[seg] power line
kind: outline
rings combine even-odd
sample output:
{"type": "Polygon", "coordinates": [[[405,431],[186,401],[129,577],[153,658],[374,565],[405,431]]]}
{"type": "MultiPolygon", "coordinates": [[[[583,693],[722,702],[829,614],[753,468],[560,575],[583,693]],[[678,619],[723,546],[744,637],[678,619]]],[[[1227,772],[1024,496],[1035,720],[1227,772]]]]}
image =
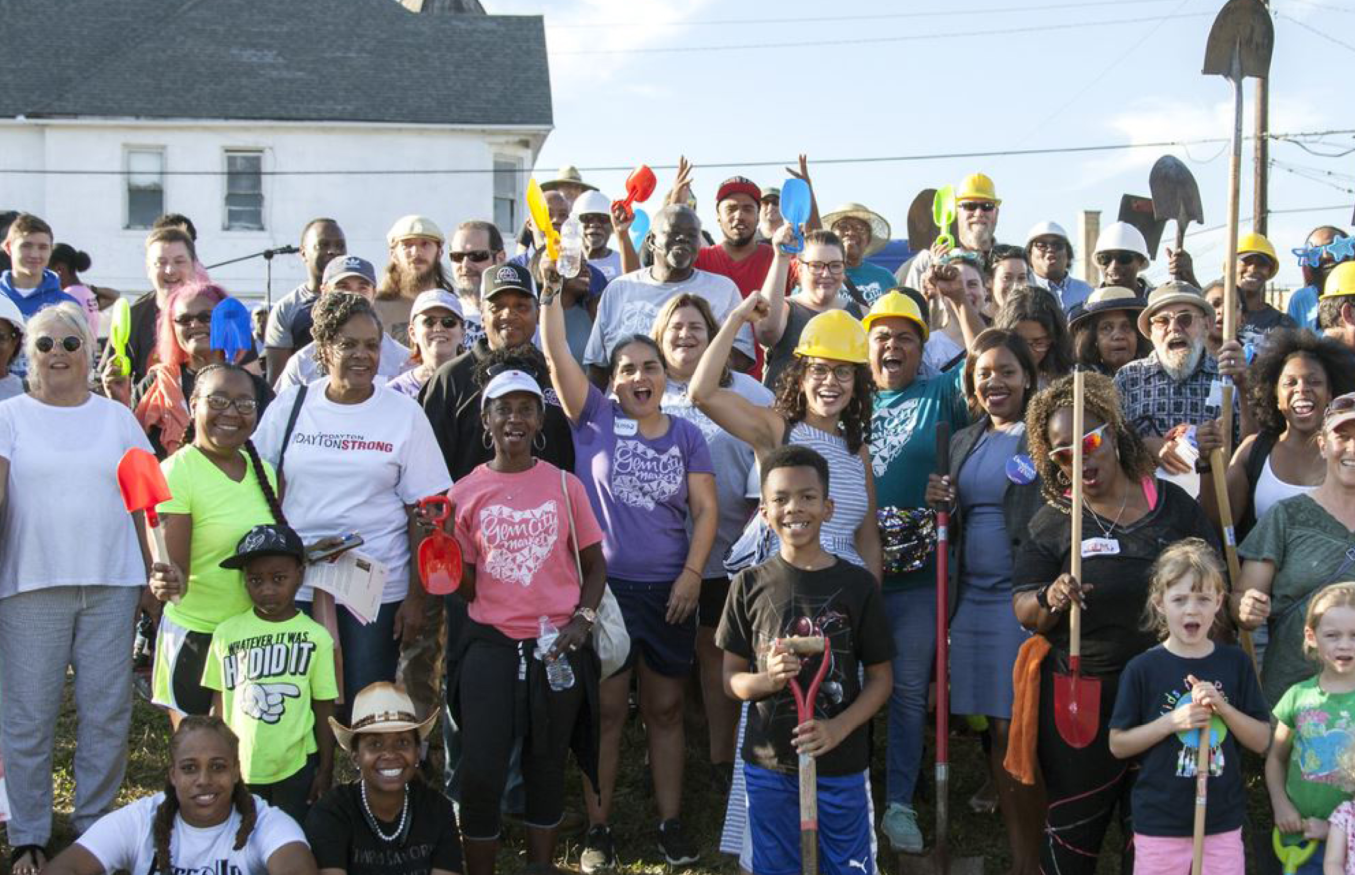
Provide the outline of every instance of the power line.
{"type": "MultiPolygon", "coordinates": [[[[1277,215],[1298,214],[1349,209],[1350,204],[1336,204],[1332,205],[1281,209],[1271,209],[1267,211],[1267,215],[1277,215]]],[[[1208,227],[1192,229],[1186,233],[1185,237],[1192,237],[1217,232],[1227,228],[1227,223],[1208,227]]],[[[1252,222],[1254,217],[1248,216],[1239,218],[1239,226],[1252,222]]]]}
{"type": "Polygon", "coordinates": [[[1345,42],[1334,37],[1329,34],[1315,28],[1300,20],[1282,12],[1275,12],[1276,16],[1297,25],[1302,28],[1355,54],[1355,45],[1345,42]]]}
{"type": "MultiPolygon", "coordinates": [[[[1282,162],[1271,161],[1272,165],[1286,172],[1312,182],[1324,185],[1347,194],[1355,194],[1355,190],[1328,179],[1313,175],[1313,172],[1287,165],[1282,162]]],[[[1317,171],[1318,174],[1324,171],[1317,171]]]]}

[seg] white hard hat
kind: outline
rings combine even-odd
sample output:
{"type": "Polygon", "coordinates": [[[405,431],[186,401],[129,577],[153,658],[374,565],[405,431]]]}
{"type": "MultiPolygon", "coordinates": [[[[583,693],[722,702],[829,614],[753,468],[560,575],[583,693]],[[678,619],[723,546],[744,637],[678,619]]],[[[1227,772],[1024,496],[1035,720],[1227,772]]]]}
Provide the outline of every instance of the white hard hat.
{"type": "Polygon", "coordinates": [[[19,334],[23,334],[25,329],[25,320],[16,304],[6,295],[0,293],[0,321],[8,321],[19,334]]]}
{"type": "Polygon", "coordinates": [[[1060,238],[1071,243],[1071,239],[1063,226],[1051,221],[1044,221],[1036,224],[1029,229],[1026,236],[1026,247],[1030,246],[1036,238],[1051,236],[1060,238]]]}
{"type": "Polygon", "coordinates": [[[574,202],[571,213],[572,217],[578,219],[587,214],[599,214],[610,216],[611,208],[609,199],[598,190],[589,190],[579,195],[574,202]]]}
{"type": "Polygon", "coordinates": [[[1137,254],[1146,262],[1151,261],[1143,235],[1136,227],[1124,222],[1115,222],[1103,228],[1098,236],[1093,254],[1111,251],[1128,251],[1137,254]]]}

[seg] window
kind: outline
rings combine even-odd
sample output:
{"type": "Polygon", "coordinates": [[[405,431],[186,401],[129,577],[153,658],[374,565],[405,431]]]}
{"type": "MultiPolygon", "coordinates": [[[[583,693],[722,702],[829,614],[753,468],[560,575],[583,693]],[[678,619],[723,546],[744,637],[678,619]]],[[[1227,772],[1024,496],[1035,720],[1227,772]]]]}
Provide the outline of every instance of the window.
{"type": "Polygon", "coordinates": [[[226,151],[227,182],[225,204],[225,230],[263,230],[262,151],[226,151]]]}
{"type": "Polygon", "coordinates": [[[511,239],[517,235],[520,222],[521,197],[519,186],[520,163],[517,159],[503,156],[496,156],[494,162],[493,197],[493,208],[494,222],[506,239],[511,239]]]}
{"type": "Polygon", "coordinates": [[[132,229],[150,228],[156,218],[164,213],[164,152],[160,149],[127,149],[126,156],[127,186],[125,227],[132,229]]]}

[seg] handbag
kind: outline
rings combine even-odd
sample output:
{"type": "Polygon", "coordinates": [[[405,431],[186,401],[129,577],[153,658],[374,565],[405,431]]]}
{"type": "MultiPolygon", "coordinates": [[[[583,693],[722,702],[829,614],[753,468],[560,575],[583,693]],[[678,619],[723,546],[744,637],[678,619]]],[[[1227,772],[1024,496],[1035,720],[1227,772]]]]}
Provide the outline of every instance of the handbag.
{"type": "MultiPolygon", "coordinates": [[[[596,612],[596,622],[591,630],[594,648],[601,664],[601,677],[605,679],[623,667],[629,657],[631,642],[618,603],[609,586],[604,584],[603,593],[596,612]]],[[[571,501],[567,486],[567,473],[560,468],[561,481],[569,527],[569,535],[581,590],[583,585],[583,577],[571,501]]]]}

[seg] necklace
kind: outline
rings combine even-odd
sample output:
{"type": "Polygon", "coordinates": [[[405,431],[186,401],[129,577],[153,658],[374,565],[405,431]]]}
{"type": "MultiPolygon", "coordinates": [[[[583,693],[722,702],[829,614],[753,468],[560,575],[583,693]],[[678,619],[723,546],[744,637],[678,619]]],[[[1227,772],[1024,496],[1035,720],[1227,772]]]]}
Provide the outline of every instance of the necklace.
{"type": "Polygon", "coordinates": [[[405,786],[401,817],[395,830],[390,836],[381,831],[378,820],[370,808],[367,796],[365,781],[359,780],[360,792],[363,809],[369,820],[369,825],[378,838],[385,842],[395,842],[404,832],[409,810],[408,785],[405,786]]]}
{"type": "Polygon", "coordinates": [[[1126,488],[1121,504],[1116,514],[1109,527],[1102,525],[1101,518],[1084,497],[1083,502],[1084,507],[1090,512],[1093,519],[1105,538],[1109,539],[1113,530],[1119,523],[1127,506],[1127,502],[1129,495],[1129,490],[1126,488]]]}

